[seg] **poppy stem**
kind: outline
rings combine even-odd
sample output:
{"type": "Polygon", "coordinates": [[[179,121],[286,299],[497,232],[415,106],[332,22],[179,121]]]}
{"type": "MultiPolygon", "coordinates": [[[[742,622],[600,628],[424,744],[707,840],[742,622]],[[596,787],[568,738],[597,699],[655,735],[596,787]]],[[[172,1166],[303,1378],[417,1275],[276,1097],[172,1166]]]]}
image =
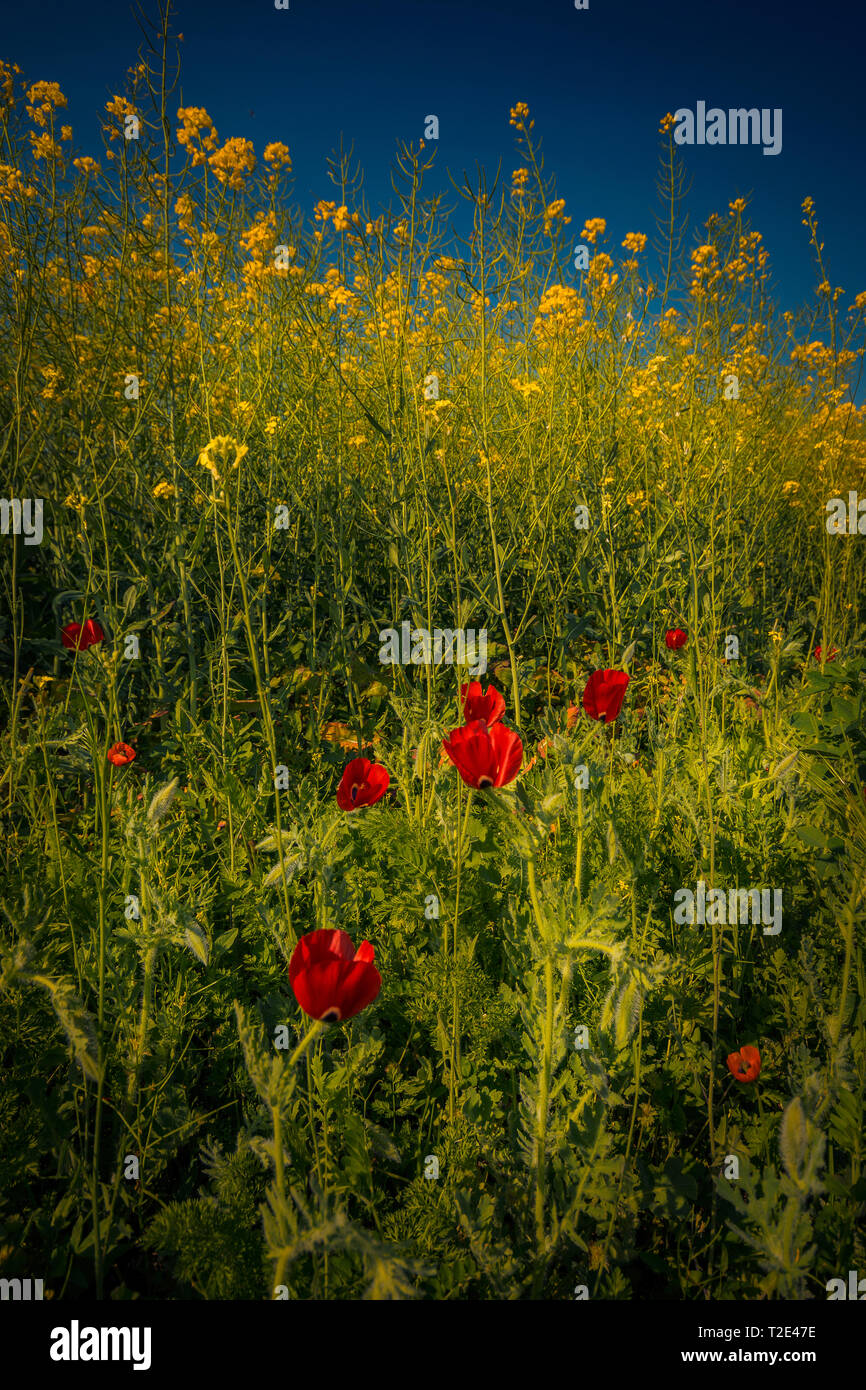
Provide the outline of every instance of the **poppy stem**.
{"type": "Polygon", "coordinates": [[[466,806],[461,821],[460,814],[460,803],[463,792],[462,783],[458,788],[458,819],[459,827],[456,851],[456,883],[453,927],[452,982],[452,1030],[449,1087],[449,1118],[452,1123],[455,1116],[455,1104],[459,1059],[459,999],[457,979],[458,931],[462,861],[472,801],[470,793],[466,792],[466,806]]]}
{"type": "Polygon", "coordinates": [[[535,1165],[535,1213],[537,1258],[541,1263],[545,1241],[546,1141],[550,1080],[552,1068],[554,1012],[554,981],[553,962],[548,948],[546,923],[539,899],[534,859],[526,860],[529,895],[545,954],[544,967],[545,1008],[542,1043],[543,1051],[536,1120],[535,1165]]]}
{"type": "MultiPolygon", "coordinates": [[[[274,1153],[275,1185],[279,1201],[278,1217],[282,1233],[283,1212],[285,1208],[285,1183],[282,1132],[282,1119],[281,1104],[279,1099],[272,1104],[271,1109],[274,1138],[274,1153]]],[[[291,1054],[286,1065],[286,1070],[290,1073],[293,1066],[322,1031],[325,1025],[321,1020],[315,1020],[308,1032],[291,1054]]],[[[276,1261],[273,1289],[274,1294],[283,1283],[289,1253],[280,1253],[276,1261]]]]}
{"type": "Polygon", "coordinates": [[[574,883],[577,894],[578,903],[582,902],[582,883],[583,861],[584,831],[584,815],[583,788],[579,785],[577,789],[578,805],[578,818],[576,844],[576,853],[574,883]]]}
{"type": "Polygon", "coordinates": [[[322,1031],[326,1025],[320,1020],[315,1020],[311,1028],[292,1053],[287,1063],[287,1067],[289,1070],[303,1054],[309,1046],[322,1031]]]}

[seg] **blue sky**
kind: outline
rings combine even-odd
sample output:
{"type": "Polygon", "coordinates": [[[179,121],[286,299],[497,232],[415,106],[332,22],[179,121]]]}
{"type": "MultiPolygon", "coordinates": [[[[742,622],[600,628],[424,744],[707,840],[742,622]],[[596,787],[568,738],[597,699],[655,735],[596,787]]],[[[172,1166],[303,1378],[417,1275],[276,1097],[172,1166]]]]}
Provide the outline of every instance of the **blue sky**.
{"type": "MultiPolygon", "coordinates": [[[[692,185],[688,201],[691,235],[713,209],[724,211],[730,198],[752,194],[752,222],[765,236],[780,306],[794,308],[813,293],[814,273],[799,204],[808,192],[816,201],[832,284],[845,286],[844,306],[866,285],[863,250],[866,130],[855,4],[824,0],[820,6],[765,0],[686,4],[670,0],[592,0],[585,12],[566,0],[291,0],[289,11],[277,11],[270,0],[177,0],[174,24],[183,35],[183,103],[207,107],[222,137],[251,137],[259,152],[269,140],[283,140],[293,152],[296,198],[307,206],[331,193],[324,161],[343,135],[365,167],[365,190],[374,207],[390,198],[389,167],[397,138],[418,139],[428,113],[440,117],[437,168],[429,187],[450,190],[445,167],[457,177],[480,162],[492,173],[501,159],[506,179],[516,164],[507,110],[519,99],[530,104],[546,160],[577,231],[587,217],[605,216],[614,248],[629,229],[651,233],[660,117],[680,106],[783,108],[783,145],[779,156],[764,156],[760,146],[694,147],[683,150],[692,185]]],[[[1,55],[20,64],[28,78],[58,81],[68,96],[77,145],[99,154],[97,110],[121,85],[141,40],[132,10],[121,0],[84,0],[79,4],[33,4],[6,8],[1,55]]]]}

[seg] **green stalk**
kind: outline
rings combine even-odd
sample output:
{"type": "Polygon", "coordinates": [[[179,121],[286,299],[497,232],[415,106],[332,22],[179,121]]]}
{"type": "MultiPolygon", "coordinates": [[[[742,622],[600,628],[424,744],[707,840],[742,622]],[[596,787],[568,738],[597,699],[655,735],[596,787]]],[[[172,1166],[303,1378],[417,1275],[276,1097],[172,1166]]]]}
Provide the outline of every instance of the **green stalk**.
{"type": "MultiPolygon", "coordinates": [[[[284,1210],[286,1201],[283,1151],[282,1138],[282,1115],[279,1101],[272,1103],[271,1109],[274,1139],[275,1183],[281,1206],[284,1210]]],[[[291,1072],[292,1068],[319,1034],[325,1026],[320,1020],[316,1020],[311,1028],[292,1053],[286,1065],[287,1072],[291,1072]]],[[[289,1256],[284,1253],[277,1258],[274,1281],[274,1292],[284,1281],[284,1275],[289,1256]]]]}
{"type": "Polygon", "coordinates": [[[458,1075],[460,1062],[459,1035],[459,999],[457,983],[458,928],[460,901],[461,873],[464,847],[472,801],[467,793],[465,810],[461,822],[460,812],[463,789],[462,778],[458,784],[458,819],[459,829],[456,854],[456,881],[452,944],[452,1022],[451,1053],[449,1073],[449,1120],[453,1124],[455,1117],[458,1075]]]}
{"type": "MultiPolygon", "coordinates": [[[[548,952],[544,963],[545,1011],[542,1064],[536,1120],[535,1165],[536,1176],[535,1193],[535,1214],[537,1258],[541,1262],[545,1241],[546,1140],[550,1080],[552,1067],[554,1003],[554,983],[553,962],[548,952]]],[[[528,889],[536,921],[542,939],[547,946],[547,931],[538,893],[534,860],[527,860],[528,889]]]]}

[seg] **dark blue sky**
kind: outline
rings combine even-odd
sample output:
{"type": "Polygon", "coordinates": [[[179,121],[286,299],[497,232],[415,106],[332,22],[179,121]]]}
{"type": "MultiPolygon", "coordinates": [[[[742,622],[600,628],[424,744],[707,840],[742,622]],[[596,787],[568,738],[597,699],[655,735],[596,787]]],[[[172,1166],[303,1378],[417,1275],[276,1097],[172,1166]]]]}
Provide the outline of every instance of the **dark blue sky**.
{"type": "MultiPolygon", "coordinates": [[[[604,216],[616,250],[628,230],[651,232],[660,117],[680,106],[783,108],[783,147],[778,157],[764,156],[760,146],[694,147],[683,150],[693,181],[688,203],[692,230],[733,197],[753,193],[753,223],[764,234],[782,307],[795,307],[812,292],[813,274],[799,203],[811,193],[819,213],[831,282],[845,287],[844,307],[866,284],[862,246],[866,206],[866,118],[862,93],[862,10],[853,0],[783,3],[775,1],[590,0],[589,11],[575,11],[573,0],[293,0],[288,11],[275,11],[272,0],[177,0],[175,26],[184,36],[183,103],[207,107],[222,138],[237,134],[254,139],[258,153],[269,140],[283,140],[293,152],[296,198],[307,206],[331,193],[324,160],[343,134],[365,166],[367,193],[374,205],[387,200],[395,138],[420,138],[426,114],[440,117],[438,165],[431,187],[449,189],[445,165],[457,176],[480,160],[492,173],[501,158],[506,179],[516,165],[507,110],[518,100],[530,104],[547,161],[578,233],[585,217],[604,216]]],[[[121,86],[141,39],[130,7],[122,0],[84,0],[76,4],[6,5],[1,55],[20,64],[30,79],[58,80],[68,97],[77,144],[98,155],[97,110],[121,86]]]]}

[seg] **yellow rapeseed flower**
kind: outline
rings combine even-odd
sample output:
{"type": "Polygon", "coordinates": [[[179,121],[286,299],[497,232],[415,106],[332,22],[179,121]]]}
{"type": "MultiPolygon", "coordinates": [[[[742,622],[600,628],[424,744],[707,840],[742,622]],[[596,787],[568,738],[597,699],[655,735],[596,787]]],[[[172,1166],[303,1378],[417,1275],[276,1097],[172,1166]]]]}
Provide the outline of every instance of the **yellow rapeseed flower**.
{"type": "MultiPolygon", "coordinates": [[[[530,114],[530,110],[527,104],[523,102],[518,102],[515,106],[510,109],[510,117],[509,124],[519,130],[526,130],[526,121],[530,114]]],[[[531,129],[534,125],[534,121],[531,121],[528,128],[531,129]]]]}
{"type": "Polygon", "coordinates": [[[581,233],[581,240],[594,244],[599,236],[603,236],[606,230],[606,220],[603,218],[594,218],[587,221],[581,233]]]}
{"type": "Polygon", "coordinates": [[[221,474],[236,469],[248,451],[248,446],[242,445],[231,436],[216,436],[205,445],[198,458],[198,464],[208,470],[215,481],[219,481],[221,474]]]}
{"type": "Polygon", "coordinates": [[[263,154],[264,161],[269,164],[273,164],[277,168],[291,168],[291,158],[289,149],[285,144],[278,142],[273,142],[266,145],[263,154]]]}
{"type": "Polygon", "coordinates": [[[210,155],[209,162],[218,180],[229,188],[235,190],[243,189],[245,177],[255,169],[255,156],[252,142],[240,137],[232,137],[226,141],[222,148],[210,155]]]}
{"type": "Polygon", "coordinates": [[[41,127],[45,127],[53,111],[58,108],[67,106],[67,99],[56,82],[38,81],[31,86],[28,92],[28,100],[27,111],[32,120],[41,127]]]}

